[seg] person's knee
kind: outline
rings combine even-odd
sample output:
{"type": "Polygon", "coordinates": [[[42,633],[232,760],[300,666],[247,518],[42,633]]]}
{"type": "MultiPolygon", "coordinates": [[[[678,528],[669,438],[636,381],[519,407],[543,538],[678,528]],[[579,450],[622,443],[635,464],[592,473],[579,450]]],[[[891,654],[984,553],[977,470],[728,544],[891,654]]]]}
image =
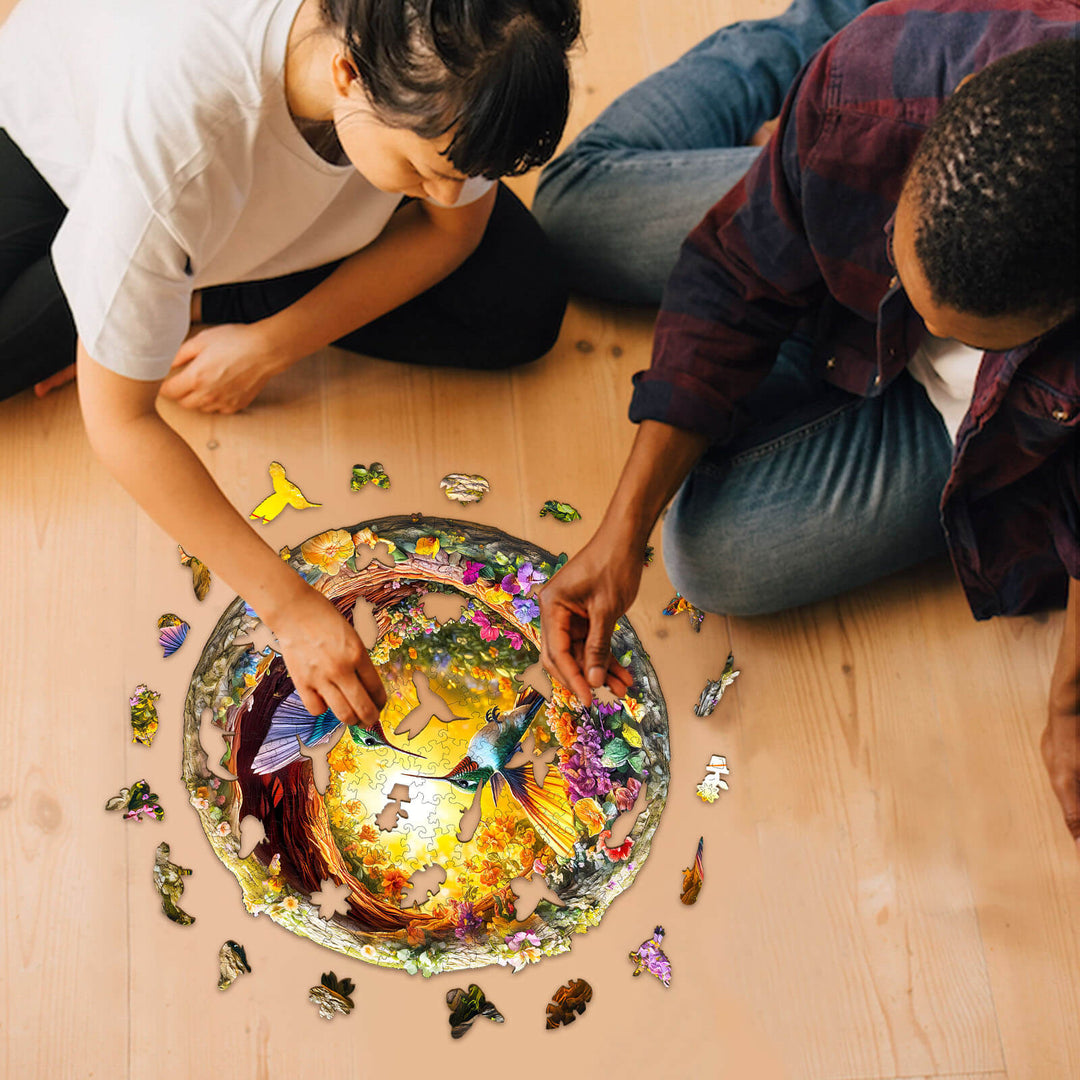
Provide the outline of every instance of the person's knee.
{"type": "Polygon", "coordinates": [[[770,614],[788,607],[782,591],[766,571],[764,561],[760,559],[761,542],[744,534],[737,522],[720,522],[717,517],[703,518],[680,512],[676,502],[669,511],[663,528],[663,551],[665,567],[672,584],[681,595],[703,611],[721,615],[744,616],[770,614]]]}

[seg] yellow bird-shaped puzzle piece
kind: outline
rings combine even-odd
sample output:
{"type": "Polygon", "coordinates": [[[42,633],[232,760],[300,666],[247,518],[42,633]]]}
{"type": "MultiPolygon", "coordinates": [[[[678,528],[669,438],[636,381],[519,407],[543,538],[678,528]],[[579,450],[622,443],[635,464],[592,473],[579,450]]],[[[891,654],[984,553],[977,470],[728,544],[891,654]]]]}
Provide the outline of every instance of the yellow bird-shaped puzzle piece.
{"type": "Polygon", "coordinates": [[[268,524],[289,505],[298,510],[317,507],[323,504],[308,501],[300,489],[286,477],[284,466],[274,460],[269,467],[269,473],[272,480],[274,491],[261,502],[248,516],[253,520],[261,519],[262,524],[268,524]]]}

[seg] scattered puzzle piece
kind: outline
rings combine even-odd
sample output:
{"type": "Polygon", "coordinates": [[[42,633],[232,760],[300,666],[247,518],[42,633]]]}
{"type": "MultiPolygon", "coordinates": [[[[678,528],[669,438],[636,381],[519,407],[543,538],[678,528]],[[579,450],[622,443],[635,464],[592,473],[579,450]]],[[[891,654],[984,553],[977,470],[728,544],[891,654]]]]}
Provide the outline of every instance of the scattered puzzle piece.
{"type": "Polygon", "coordinates": [[[318,507],[322,504],[308,501],[298,486],[293,483],[287,478],[284,466],[276,461],[271,461],[268,471],[273,485],[273,493],[260,502],[248,517],[253,520],[260,520],[263,525],[270,523],[288,506],[301,510],[318,507]]]}
{"type": "Polygon", "coordinates": [[[546,1030],[556,1029],[561,1025],[568,1025],[585,1012],[587,1003],[591,1000],[593,993],[591,985],[583,979],[575,979],[557,989],[546,1009],[546,1030]]]}
{"type": "Polygon", "coordinates": [[[143,816],[160,821],[164,819],[164,810],[159,803],[157,795],[151,791],[147,780],[140,780],[129,787],[122,788],[118,794],[110,798],[105,805],[106,811],[124,810],[123,818],[130,820],[141,820],[143,816]]]}
{"type": "Polygon", "coordinates": [[[670,616],[685,612],[689,618],[693,631],[700,632],[705,613],[685,599],[679,592],[674,597],[663,610],[663,615],[670,616]]]}
{"type": "Polygon", "coordinates": [[[367,468],[360,464],[353,465],[350,483],[350,488],[354,491],[360,491],[366,484],[370,483],[375,487],[388,491],[390,487],[390,479],[381,462],[374,462],[367,468]]]}
{"type": "Polygon", "coordinates": [[[319,916],[324,919],[330,919],[336,914],[345,915],[349,913],[348,899],[351,891],[348,885],[334,882],[330,879],[322,879],[320,890],[311,894],[312,904],[319,907],[319,916]]]}
{"type": "Polygon", "coordinates": [[[190,869],[182,867],[170,861],[170,846],[163,841],[157,846],[153,871],[154,884],[162,899],[162,909],[169,919],[181,925],[191,925],[196,919],[181,909],[179,903],[184,890],[183,877],[192,873],[190,869]]]}
{"type": "Polygon", "coordinates": [[[348,1015],[354,1007],[354,1003],[350,995],[354,992],[355,986],[351,979],[338,980],[335,972],[331,971],[322,975],[320,984],[311,988],[308,996],[309,1000],[318,1007],[320,1016],[331,1021],[336,1015],[348,1015]]]}
{"type": "Polygon", "coordinates": [[[163,650],[163,657],[167,658],[177,651],[184,642],[190,628],[188,623],[175,614],[167,613],[159,617],[157,624],[159,631],[159,643],[163,650]]]}
{"type": "Polygon", "coordinates": [[[505,1018],[486,997],[477,984],[471,984],[467,991],[456,988],[447,993],[446,1002],[451,1011],[449,1018],[452,1038],[461,1038],[470,1028],[477,1017],[485,1017],[497,1023],[503,1023],[505,1018]]]}
{"type": "Polygon", "coordinates": [[[580,512],[569,503],[553,500],[547,500],[542,505],[539,516],[543,517],[549,515],[562,522],[568,523],[582,519],[580,512]]]}
{"type": "Polygon", "coordinates": [[[402,894],[399,905],[403,908],[422,906],[430,898],[438,893],[442,884],[446,881],[447,873],[443,867],[435,864],[430,864],[410,876],[408,887],[402,894]]]}
{"type": "Polygon", "coordinates": [[[663,951],[661,945],[665,932],[662,926],[657,926],[654,930],[652,937],[646,941],[636,950],[628,954],[635,965],[633,976],[638,976],[644,971],[655,976],[665,987],[669,987],[672,973],[670,962],[663,951]]]}
{"type": "Polygon", "coordinates": [[[227,940],[219,951],[219,974],[218,989],[224,991],[242,974],[251,972],[251,968],[248,963],[244,947],[232,940],[227,940]]]}
{"type": "Polygon", "coordinates": [[[151,746],[159,725],[159,720],[156,707],[154,703],[160,696],[158,692],[150,689],[144,684],[139,684],[129,700],[131,725],[133,734],[132,741],[148,747],[151,746]]]}
{"type": "Polygon", "coordinates": [[[209,569],[200,559],[185,552],[182,546],[178,545],[179,556],[181,565],[190,569],[192,574],[193,590],[197,600],[203,601],[208,593],[211,582],[211,575],[209,569]]]}
{"type": "Polygon", "coordinates": [[[700,695],[698,703],[694,708],[694,713],[701,718],[711,715],[727,688],[741,672],[735,669],[733,653],[729,653],[725,666],[718,680],[707,680],[706,684],[700,695]]]}
{"type": "Polygon", "coordinates": [[[729,790],[729,784],[722,779],[722,775],[729,775],[730,771],[727,765],[726,757],[719,755],[713,755],[706,768],[706,775],[703,781],[697,786],[697,793],[702,800],[709,803],[715,802],[719,795],[721,790],[729,790]]]}
{"type": "Polygon", "coordinates": [[[452,473],[446,475],[440,482],[440,486],[448,499],[463,504],[477,503],[483,499],[490,489],[489,481],[481,475],[471,474],[452,473]]]}
{"type": "Polygon", "coordinates": [[[704,838],[700,837],[697,848],[694,863],[683,871],[683,884],[681,896],[681,902],[686,905],[691,905],[695,904],[699,896],[704,881],[703,864],[703,850],[704,838]]]}

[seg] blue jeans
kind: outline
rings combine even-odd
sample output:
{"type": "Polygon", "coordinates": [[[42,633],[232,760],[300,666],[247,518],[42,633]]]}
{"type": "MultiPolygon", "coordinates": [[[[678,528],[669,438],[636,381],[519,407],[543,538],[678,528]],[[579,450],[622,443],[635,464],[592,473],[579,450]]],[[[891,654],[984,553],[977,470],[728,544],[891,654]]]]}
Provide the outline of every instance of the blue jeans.
{"type": "Polygon", "coordinates": [[[713,447],[697,465],[676,496],[664,522],[663,547],[666,568],[676,589],[706,611],[743,615],[774,612],[832,596],[946,551],[937,505],[950,471],[953,446],[947,428],[921,386],[904,371],[879,397],[864,399],[835,387],[811,373],[809,342],[796,336],[783,344],[772,372],[739,406],[749,415],[749,428],[725,447],[713,447]]]}
{"type": "Polygon", "coordinates": [[[711,207],[738,182],[761,151],[745,145],[762,124],[777,114],[796,73],[817,49],[874,0],[796,0],[782,16],[767,20],[742,22],[720,29],[674,63],[623,94],[543,171],[532,209],[569,270],[571,288],[602,299],[657,305],[684,238],[711,207]]]}

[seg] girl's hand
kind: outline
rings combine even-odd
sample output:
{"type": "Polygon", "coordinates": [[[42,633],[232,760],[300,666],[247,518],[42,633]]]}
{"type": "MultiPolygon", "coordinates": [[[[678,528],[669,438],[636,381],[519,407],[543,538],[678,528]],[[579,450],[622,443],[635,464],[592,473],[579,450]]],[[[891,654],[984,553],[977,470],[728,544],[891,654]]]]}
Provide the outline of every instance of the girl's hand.
{"type": "Polygon", "coordinates": [[[316,717],[329,707],[344,724],[360,723],[367,728],[374,724],[388,698],[380,678],[355,630],[327,599],[308,587],[303,594],[290,603],[286,615],[279,618],[274,628],[290,675],[306,709],[316,717]]]}
{"type": "Polygon", "coordinates": [[[172,365],[172,373],[161,386],[159,393],[185,407],[205,412],[234,413],[250,404],[272,376],[289,366],[274,352],[259,325],[227,324],[206,329],[190,337],[180,348],[172,365]]]}

